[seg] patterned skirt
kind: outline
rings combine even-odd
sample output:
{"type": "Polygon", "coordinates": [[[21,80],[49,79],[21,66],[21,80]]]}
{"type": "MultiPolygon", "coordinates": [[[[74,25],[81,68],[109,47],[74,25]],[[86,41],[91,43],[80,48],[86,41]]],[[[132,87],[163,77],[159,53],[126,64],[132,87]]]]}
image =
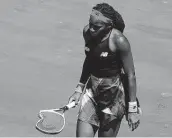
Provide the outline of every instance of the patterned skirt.
{"type": "Polygon", "coordinates": [[[109,124],[112,120],[117,119],[121,121],[126,112],[125,97],[125,95],[124,90],[120,74],[116,76],[105,78],[98,78],[92,75],[91,75],[89,80],[87,84],[86,90],[82,98],[79,112],[78,117],[79,120],[83,121],[96,126],[101,127],[109,124]]]}

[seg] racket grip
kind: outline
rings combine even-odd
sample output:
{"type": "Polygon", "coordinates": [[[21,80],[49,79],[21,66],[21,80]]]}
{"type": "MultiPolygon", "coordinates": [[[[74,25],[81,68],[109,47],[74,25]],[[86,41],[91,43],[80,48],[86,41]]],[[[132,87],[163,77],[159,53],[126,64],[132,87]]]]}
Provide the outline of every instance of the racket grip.
{"type": "Polygon", "coordinates": [[[65,106],[69,109],[75,107],[76,104],[74,100],[73,102],[72,102],[65,106]]]}

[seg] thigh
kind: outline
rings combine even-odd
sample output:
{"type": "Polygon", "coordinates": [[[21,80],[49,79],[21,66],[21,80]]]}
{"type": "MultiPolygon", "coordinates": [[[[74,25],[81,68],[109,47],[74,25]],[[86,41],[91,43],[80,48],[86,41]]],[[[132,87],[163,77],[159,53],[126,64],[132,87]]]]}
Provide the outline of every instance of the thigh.
{"type": "Polygon", "coordinates": [[[93,125],[86,122],[84,122],[78,119],[77,123],[76,136],[77,137],[94,137],[96,132],[97,132],[98,127],[93,125]]]}
{"type": "Polygon", "coordinates": [[[113,120],[109,122],[109,123],[104,126],[100,126],[98,133],[98,136],[101,137],[116,137],[119,131],[120,126],[121,124],[121,120],[117,119],[113,119],[113,120]]]}
{"type": "Polygon", "coordinates": [[[99,119],[97,112],[97,106],[94,102],[92,98],[90,98],[88,93],[85,93],[82,98],[81,101],[80,107],[78,115],[78,119],[82,121],[93,125],[99,127],[100,122],[99,119]]]}
{"type": "Polygon", "coordinates": [[[95,134],[99,126],[99,120],[96,109],[97,108],[95,104],[94,103],[94,102],[89,96],[86,92],[82,97],[81,104],[79,111],[77,125],[76,132],[76,136],[79,137],[94,137],[95,134]]]}

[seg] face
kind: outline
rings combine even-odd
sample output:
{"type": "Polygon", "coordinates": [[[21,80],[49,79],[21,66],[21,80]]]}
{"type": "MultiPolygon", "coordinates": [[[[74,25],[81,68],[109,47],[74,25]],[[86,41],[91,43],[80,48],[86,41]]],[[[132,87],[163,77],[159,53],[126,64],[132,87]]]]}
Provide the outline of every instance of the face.
{"type": "Polygon", "coordinates": [[[112,21],[109,19],[105,17],[104,17],[99,11],[97,15],[97,13],[93,13],[90,15],[89,24],[89,28],[90,32],[93,37],[96,37],[100,35],[106,34],[106,30],[110,27],[112,26],[112,21]]]}
{"type": "Polygon", "coordinates": [[[98,20],[91,16],[89,22],[89,28],[91,33],[95,33],[101,28],[105,26],[105,23],[99,20],[98,20]]]}

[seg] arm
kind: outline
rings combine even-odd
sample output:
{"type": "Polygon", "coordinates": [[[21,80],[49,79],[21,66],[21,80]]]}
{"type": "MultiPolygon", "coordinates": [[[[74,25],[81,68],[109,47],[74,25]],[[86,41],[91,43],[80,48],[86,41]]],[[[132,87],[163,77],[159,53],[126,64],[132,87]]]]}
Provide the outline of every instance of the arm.
{"type": "Polygon", "coordinates": [[[82,71],[79,83],[77,85],[75,91],[76,92],[82,93],[84,89],[88,79],[90,75],[90,72],[89,61],[88,57],[86,57],[84,62],[83,65],[82,71]]]}
{"type": "Polygon", "coordinates": [[[82,71],[80,79],[80,83],[85,84],[87,81],[90,75],[90,72],[89,61],[88,57],[86,57],[84,62],[82,71]]]}
{"type": "MultiPolygon", "coordinates": [[[[83,67],[81,75],[80,80],[75,89],[75,91],[73,95],[69,98],[69,103],[73,102],[74,100],[76,104],[78,104],[82,93],[85,87],[85,85],[90,75],[90,63],[89,56],[86,56],[83,66],[83,67]]],[[[83,35],[83,36],[85,40],[86,43],[87,41],[87,39],[88,35],[87,37],[86,33],[88,29],[88,24],[85,28],[84,26],[83,35]]]]}
{"type": "Polygon", "coordinates": [[[126,83],[129,83],[124,87],[127,87],[128,97],[128,111],[127,118],[128,124],[131,130],[133,131],[139,126],[140,122],[140,112],[138,112],[136,97],[136,79],[134,66],[132,54],[130,45],[127,39],[124,35],[119,33],[116,38],[114,42],[115,46],[116,46],[119,53],[123,69],[126,76],[125,75],[126,83]]]}
{"type": "Polygon", "coordinates": [[[128,38],[125,38],[121,33],[121,35],[117,37],[116,42],[117,47],[120,55],[121,60],[125,75],[126,75],[126,77],[128,84],[127,83],[128,88],[129,102],[135,102],[136,100],[136,79],[134,66],[132,54],[130,45],[127,39],[128,38]]]}
{"type": "MultiPolygon", "coordinates": [[[[84,61],[81,75],[79,84],[80,84],[82,88],[82,90],[85,85],[90,75],[90,60],[88,56],[87,55],[84,61]]],[[[86,27],[85,25],[83,32],[83,36],[85,41],[85,45],[86,44],[88,40],[88,36],[86,34],[88,30],[88,26],[89,28],[88,24],[86,27]]]]}

